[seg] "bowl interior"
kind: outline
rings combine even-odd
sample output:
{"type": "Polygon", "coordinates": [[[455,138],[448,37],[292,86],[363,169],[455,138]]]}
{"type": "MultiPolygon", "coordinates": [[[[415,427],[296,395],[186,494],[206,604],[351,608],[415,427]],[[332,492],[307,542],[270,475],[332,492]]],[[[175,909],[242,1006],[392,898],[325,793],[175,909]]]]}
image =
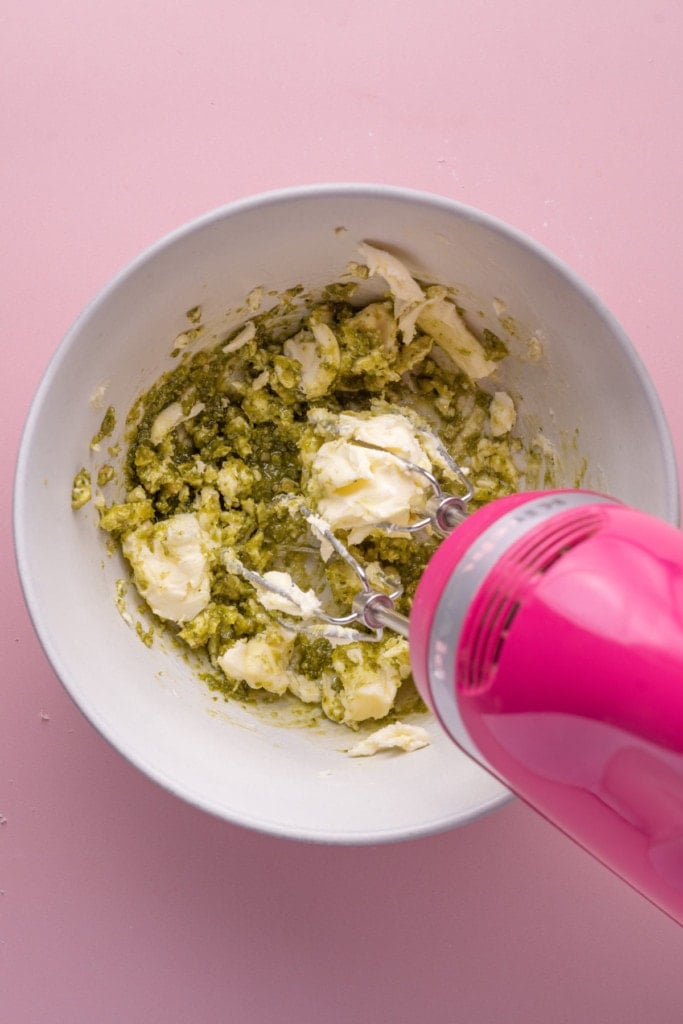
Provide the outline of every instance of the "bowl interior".
{"type": "MultiPolygon", "coordinates": [[[[218,340],[249,314],[243,300],[256,285],[276,294],[298,283],[313,291],[340,278],[362,239],[393,249],[419,276],[454,285],[475,327],[489,327],[508,341],[512,356],[500,368],[498,383],[519,398],[523,433],[543,432],[561,454],[557,485],[590,485],[673,522],[678,517],[677,483],[671,442],[653,388],[624,333],[597,300],[553,258],[494,220],[447,200],[390,188],[332,186],[275,193],[222,209],[175,233],[141,256],[95,299],[67,335],[42,381],[26,426],[16,474],[15,533],[19,566],[29,609],[44,647],[64,685],[89,719],[116,748],[154,779],[182,797],[226,819],[280,835],[335,842],[369,842],[417,836],[461,823],[507,799],[507,789],[453,746],[431,722],[432,746],[413,754],[351,759],[345,754],[355,735],[286,703],[255,708],[216,700],[169,641],[145,647],[115,604],[116,581],[127,576],[119,557],[108,553],[92,505],[73,515],[69,501],[73,474],[88,461],[88,442],[99,426],[105,406],[114,405],[119,419],[112,441],[120,440],[126,411],[159,374],[173,365],[174,338],[188,328],[186,310],[201,305],[204,332],[197,344],[218,340]],[[541,342],[542,358],[529,358],[531,340],[541,342]],[[102,404],[90,400],[104,388],[102,404]]],[[[127,609],[134,621],[141,617],[129,594],[127,609]]]]}

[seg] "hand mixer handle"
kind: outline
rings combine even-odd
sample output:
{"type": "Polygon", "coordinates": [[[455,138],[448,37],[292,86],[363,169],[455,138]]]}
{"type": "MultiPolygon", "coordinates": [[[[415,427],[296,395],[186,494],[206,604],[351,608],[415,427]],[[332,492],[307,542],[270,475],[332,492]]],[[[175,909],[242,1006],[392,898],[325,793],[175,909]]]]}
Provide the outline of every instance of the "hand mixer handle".
{"type": "Polygon", "coordinates": [[[589,492],[551,492],[500,500],[473,514],[439,549],[423,577],[413,605],[410,636],[414,675],[419,689],[454,740],[533,807],[679,921],[683,921],[683,535],[666,523],[589,492]]]}

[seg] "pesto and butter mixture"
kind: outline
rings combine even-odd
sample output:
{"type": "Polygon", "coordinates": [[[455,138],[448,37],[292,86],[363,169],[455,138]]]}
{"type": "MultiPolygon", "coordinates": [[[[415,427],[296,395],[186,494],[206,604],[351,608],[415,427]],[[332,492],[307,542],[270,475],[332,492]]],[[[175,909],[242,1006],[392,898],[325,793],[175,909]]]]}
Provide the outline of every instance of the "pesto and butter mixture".
{"type": "MultiPolygon", "coordinates": [[[[359,582],[347,564],[316,539],[300,509],[301,502],[325,521],[368,571],[373,585],[388,592],[401,588],[396,607],[407,615],[420,574],[439,541],[428,529],[411,536],[388,532],[381,524],[407,525],[423,515],[429,487],[424,478],[395,456],[433,472],[445,490],[458,494],[459,484],[443,449],[468,471],[474,491],[473,507],[517,488],[528,454],[514,435],[515,409],[511,397],[486,382],[507,350],[491,331],[475,337],[446,288],[418,284],[399,261],[382,250],[362,244],[354,276],[383,278],[386,296],[359,308],[352,303],[353,285],[332,286],[289,327],[272,311],[254,315],[220,345],[183,356],[135,405],[127,455],[125,501],[109,504],[98,494],[100,526],[115,538],[131,567],[135,586],[150,608],[189,648],[205,650],[214,671],[213,685],[241,696],[258,689],[319,705],[327,717],[352,728],[370,720],[383,724],[375,738],[357,745],[351,753],[366,754],[391,745],[413,750],[429,741],[423,730],[396,721],[420,704],[411,680],[407,640],[387,632],[382,636],[322,624],[315,614],[320,607],[335,615],[348,613],[359,582]],[[272,583],[276,593],[252,582],[253,571],[272,583]]],[[[78,509],[91,498],[91,475],[83,468],[74,481],[73,506],[78,509]]],[[[99,471],[97,485],[105,487],[110,475],[99,471]]]]}

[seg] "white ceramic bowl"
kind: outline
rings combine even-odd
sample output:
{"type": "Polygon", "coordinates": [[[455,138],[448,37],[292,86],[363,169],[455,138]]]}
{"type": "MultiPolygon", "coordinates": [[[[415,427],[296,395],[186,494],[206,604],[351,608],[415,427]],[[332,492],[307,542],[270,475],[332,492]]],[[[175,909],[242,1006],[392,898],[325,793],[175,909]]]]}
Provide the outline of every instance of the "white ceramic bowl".
{"type": "Polygon", "coordinates": [[[678,520],[678,489],[672,445],[653,387],[624,332],[591,292],[553,256],[502,223],[446,198],[384,186],[325,185],[280,191],[233,203],[179,229],[138,257],[95,298],[63,340],[40,385],[26,425],[18,461],[15,494],[15,534],[18,563],[27,603],[42,644],[64,686],[93,725],[129,760],[170,791],[227,820],[278,835],[339,843],[379,842],[423,835],[457,825],[503,803],[507,790],[448,742],[432,720],[433,745],[413,754],[351,759],[344,752],[353,736],[332,723],[303,729],[292,719],[217,701],[170,644],[145,647],[114,606],[115,580],[126,573],[117,556],[108,556],[92,504],[75,515],[70,508],[70,486],[103,415],[88,400],[104,383],[106,404],[116,407],[120,425],[134,398],[171,364],[172,341],[187,325],[185,311],[200,303],[208,342],[239,321],[233,311],[256,284],[278,291],[299,283],[315,289],[340,277],[362,239],[392,248],[419,275],[458,286],[460,301],[479,323],[503,334],[512,348],[499,382],[521,399],[523,432],[543,430],[563,455],[558,485],[573,485],[584,457],[590,466],[584,482],[671,521],[678,520]],[[545,356],[537,362],[527,358],[529,336],[541,337],[545,356]],[[513,334],[501,330],[501,315],[513,334]]]}

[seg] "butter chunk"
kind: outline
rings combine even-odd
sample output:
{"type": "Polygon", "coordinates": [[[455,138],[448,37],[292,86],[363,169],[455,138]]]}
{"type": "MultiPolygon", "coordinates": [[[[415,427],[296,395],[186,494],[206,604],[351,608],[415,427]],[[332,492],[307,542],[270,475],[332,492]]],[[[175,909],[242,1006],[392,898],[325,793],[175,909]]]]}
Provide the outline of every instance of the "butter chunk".
{"type": "Polygon", "coordinates": [[[239,332],[233,339],[223,346],[222,351],[227,354],[235,352],[242,348],[255,338],[256,334],[256,328],[253,321],[249,321],[239,332]]]}
{"type": "Polygon", "coordinates": [[[423,476],[405,464],[401,459],[425,469],[431,469],[431,464],[416,437],[411,422],[400,414],[386,413],[367,419],[346,414],[339,416],[338,429],[342,437],[323,444],[312,460],[308,491],[317,501],[318,511],[332,529],[350,530],[349,543],[359,543],[371,531],[373,524],[388,523],[404,527],[423,512],[430,486],[423,476]],[[379,450],[358,445],[355,440],[378,446],[379,450]]]}
{"type": "Polygon", "coordinates": [[[383,727],[377,730],[351,748],[347,753],[352,757],[360,757],[371,756],[380,751],[395,749],[411,752],[429,745],[431,741],[429,734],[423,727],[397,722],[383,727]]]}
{"type": "Polygon", "coordinates": [[[444,298],[433,301],[427,301],[417,320],[419,327],[434,340],[437,344],[467,376],[475,381],[489,376],[496,367],[496,362],[487,359],[482,345],[468,328],[453,303],[444,298]]]}
{"type": "Polygon", "coordinates": [[[217,659],[217,663],[228,678],[243,682],[253,689],[263,689],[277,695],[283,695],[288,688],[291,674],[288,669],[290,654],[294,641],[281,630],[271,628],[251,638],[238,640],[221,655],[217,659]]]}
{"type": "Polygon", "coordinates": [[[169,432],[182,423],[189,421],[205,409],[204,403],[199,402],[194,404],[188,413],[184,412],[181,403],[176,401],[172,403],[159,413],[152,424],[150,432],[150,439],[153,445],[158,445],[169,432]]]}
{"type": "Polygon", "coordinates": [[[145,523],[127,535],[122,544],[122,549],[132,568],[137,589],[154,612],[162,618],[181,624],[189,621],[207,606],[210,600],[210,554],[213,542],[192,513],[181,513],[159,523],[145,523]]]}
{"type": "Polygon", "coordinates": [[[435,342],[467,376],[474,380],[482,379],[490,375],[496,367],[495,362],[488,359],[480,342],[468,328],[453,302],[443,295],[428,296],[414,279],[403,263],[390,253],[362,242],[358,248],[368,267],[370,274],[381,276],[389,285],[394,303],[394,308],[403,337],[404,344],[410,344],[417,326],[435,342]]]}
{"type": "Polygon", "coordinates": [[[322,397],[328,392],[336,377],[340,367],[340,350],[335,334],[327,324],[311,321],[310,332],[305,330],[286,341],[283,349],[285,356],[297,363],[300,369],[300,388],[307,399],[322,397]]]}
{"type": "Polygon", "coordinates": [[[400,637],[393,637],[380,645],[365,643],[352,643],[338,648],[333,655],[333,667],[341,681],[342,689],[338,695],[341,713],[341,720],[348,724],[358,723],[370,719],[380,719],[386,716],[391,709],[402,681],[409,675],[410,667],[407,641],[400,637]]]}
{"type": "Polygon", "coordinates": [[[277,588],[277,592],[257,586],[257,597],[262,606],[269,611],[280,611],[290,615],[305,618],[310,618],[321,612],[321,603],[312,589],[305,591],[296,585],[288,573],[272,570],[263,574],[264,581],[277,588]]]}
{"type": "Polygon", "coordinates": [[[516,412],[513,400],[506,392],[500,391],[496,391],[493,396],[490,406],[489,413],[490,417],[491,433],[493,437],[499,437],[509,432],[515,424],[516,420],[516,412]]]}
{"type": "Polygon", "coordinates": [[[242,459],[232,457],[224,460],[216,476],[216,486],[223,498],[227,509],[239,505],[241,498],[249,495],[254,485],[255,480],[260,479],[260,472],[249,467],[242,459]]]}

